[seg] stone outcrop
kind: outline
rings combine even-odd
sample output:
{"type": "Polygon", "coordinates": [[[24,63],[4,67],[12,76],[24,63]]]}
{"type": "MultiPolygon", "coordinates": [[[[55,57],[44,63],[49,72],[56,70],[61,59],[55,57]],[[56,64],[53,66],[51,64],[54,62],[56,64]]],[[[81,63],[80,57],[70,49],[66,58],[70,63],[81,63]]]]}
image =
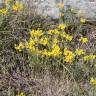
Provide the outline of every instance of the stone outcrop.
{"type": "Polygon", "coordinates": [[[42,14],[43,15],[48,15],[53,17],[54,18],[58,18],[57,13],[58,15],[59,11],[57,7],[56,9],[56,3],[61,2],[65,4],[65,6],[64,10],[66,10],[67,6],[71,6],[74,10],[75,9],[77,16],[82,16],[88,19],[92,19],[93,20],[94,19],[95,21],[96,17],[96,0],[32,0],[35,2],[35,6],[37,3],[38,7],[38,12],[42,14]]]}

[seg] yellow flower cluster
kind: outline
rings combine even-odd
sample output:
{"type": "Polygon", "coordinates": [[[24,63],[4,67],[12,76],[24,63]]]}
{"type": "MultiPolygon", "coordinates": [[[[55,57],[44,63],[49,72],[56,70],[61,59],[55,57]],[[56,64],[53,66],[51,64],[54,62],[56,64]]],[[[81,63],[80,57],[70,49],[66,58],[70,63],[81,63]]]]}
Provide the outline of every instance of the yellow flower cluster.
{"type": "Polygon", "coordinates": [[[3,3],[8,4],[10,1],[11,0],[3,0],[3,3]]]}
{"type": "Polygon", "coordinates": [[[91,76],[90,82],[92,85],[96,85],[96,77],[95,79],[92,77],[91,76]]]}
{"type": "Polygon", "coordinates": [[[82,37],[78,40],[82,43],[87,43],[88,41],[88,39],[83,37],[82,37]]]}
{"type": "Polygon", "coordinates": [[[15,44],[14,46],[16,50],[21,51],[22,51],[22,50],[24,47],[23,43],[21,42],[17,45],[15,44]]]}
{"type": "Polygon", "coordinates": [[[64,30],[66,28],[66,24],[60,23],[62,24],[60,24],[56,27],[60,30],[64,30]]]}
{"type": "Polygon", "coordinates": [[[10,6],[6,8],[2,8],[0,9],[0,14],[6,15],[7,13],[10,13],[11,11],[16,12],[20,10],[23,9],[23,3],[19,2],[19,1],[15,1],[15,4],[11,4],[11,0],[3,0],[3,2],[6,5],[10,6]],[[10,11],[10,10],[12,10],[10,11]]]}
{"type": "Polygon", "coordinates": [[[84,55],[84,59],[83,57],[84,61],[87,61],[93,59],[93,60],[96,59],[96,55],[90,54],[85,56],[84,55]]]}
{"type": "Polygon", "coordinates": [[[13,6],[12,4],[12,9],[15,13],[16,12],[19,10],[23,9],[23,4],[17,1],[16,2],[13,6]]]}
{"type": "Polygon", "coordinates": [[[0,14],[7,14],[8,13],[8,9],[4,8],[1,8],[0,10],[0,14]]]}
{"type": "Polygon", "coordinates": [[[52,46],[51,51],[49,51],[45,49],[41,51],[41,54],[44,58],[44,56],[51,57],[59,57],[61,54],[60,48],[57,44],[56,45],[57,41],[56,42],[54,38],[54,42],[52,46]]]}
{"type": "Polygon", "coordinates": [[[27,96],[22,92],[19,94],[15,96],[27,96]]]}
{"type": "Polygon", "coordinates": [[[30,42],[26,42],[25,47],[26,49],[30,49],[30,51],[35,44],[35,42],[31,37],[29,41],[30,42]]]}
{"type": "Polygon", "coordinates": [[[48,30],[48,34],[50,35],[55,34],[59,34],[59,33],[58,29],[50,29],[52,30],[48,30]]]}
{"type": "Polygon", "coordinates": [[[71,41],[73,38],[74,37],[64,32],[61,34],[61,37],[65,38],[66,40],[71,41]]]}
{"type": "Polygon", "coordinates": [[[66,62],[70,62],[70,64],[73,60],[75,56],[75,54],[67,48],[64,48],[64,61],[66,62]]]}
{"type": "Polygon", "coordinates": [[[55,44],[59,43],[59,40],[57,38],[53,38],[52,43],[55,44]]]}
{"type": "Polygon", "coordinates": [[[47,49],[44,49],[44,51],[43,49],[41,53],[42,57],[46,57],[44,56],[49,57],[51,56],[51,51],[50,53],[47,49]]]}
{"type": "Polygon", "coordinates": [[[57,43],[58,43],[58,41],[55,37],[53,40],[53,44],[51,48],[51,51],[49,51],[45,49],[41,52],[42,57],[43,56],[52,57],[59,57],[61,54],[60,48],[57,43]]]}
{"type": "MultiPolygon", "coordinates": [[[[77,48],[75,51],[76,52],[73,52],[67,48],[66,49],[65,47],[63,52],[61,51],[62,49],[63,41],[62,37],[63,38],[66,40],[71,41],[73,40],[73,36],[70,35],[65,32],[62,31],[65,31],[60,29],[65,29],[66,25],[67,24],[59,24],[57,27],[57,29],[52,29],[48,30],[48,32],[46,33],[42,32],[44,31],[39,29],[35,30],[35,29],[31,31],[30,32],[30,36],[29,40],[24,43],[24,45],[21,41],[17,46],[15,43],[15,49],[19,51],[23,50],[21,49],[26,49],[34,55],[38,55],[44,57],[60,57],[62,54],[64,57],[64,61],[68,63],[71,63],[77,55],[78,56],[84,55],[83,58],[84,61],[89,61],[87,60],[95,59],[96,57],[96,55],[90,54],[89,55],[85,55],[85,51],[82,49],[77,48]],[[50,36],[51,35],[53,36],[50,36]]],[[[83,43],[89,42],[88,41],[88,39],[83,37],[82,37],[78,40],[83,43]]]]}
{"type": "Polygon", "coordinates": [[[48,40],[45,36],[45,38],[41,38],[39,42],[40,44],[44,45],[44,46],[48,44],[48,40]]]}
{"type": "Polygon", "coordinates": [[[38,29],[39,30],[33,30],[30,32],[30,36],[33,37],[39,37],[43,35],[43,31],[38,29]]]}
{"type": "Polygon", "coordinates": [[[53,44],[52,47],[51,56],[56,57],[60,56],[61,53],[60,48],[57,44],[53,44]]]}
{"type": "Polygon", "coordinates": [[[85,54],[84,50],[82,49],[76,49],[75,53],[77,54],[75,55],[80,55],[85,54]]]}

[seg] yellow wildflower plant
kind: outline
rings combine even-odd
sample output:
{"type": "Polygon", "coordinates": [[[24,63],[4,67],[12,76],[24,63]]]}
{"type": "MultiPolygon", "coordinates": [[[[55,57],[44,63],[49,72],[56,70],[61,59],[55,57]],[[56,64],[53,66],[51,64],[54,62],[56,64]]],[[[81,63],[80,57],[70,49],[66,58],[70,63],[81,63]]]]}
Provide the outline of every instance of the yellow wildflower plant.
{"type": "Polygon", "coordinates": [[[75,56],[75,54],[67,48],[64,48],[64,61],[67,62],[71,63],[73,60],[75,56]]]}
{"type": "Polygon", "coordinates": [[[80,23],[82,24],[86,22],[86,19],[82,18],[80,18],[80,23]]]}
{"type": "Polygon", "coordinates": [[[73,37],[73,36],[67,34],[65,38],[67,39],[65,40],[72,41],[73,37]]]}
{"type": "Polygon", "coordinates": [[[3,3],[8,4],[10,1],[11,0],[3,0],[3,3]]]}
{"type": "Polygon", "coordinates": [[[86,61],[90,60],[90,57],[87,55],[83,57],[84,61],[86,61]]]}
{"type": "Polygon", "coordinates": [[[13,5],[12,8],[13,11],[16,12],[18,11],[18,7],[15,5],[13,5]]]}
{"type": "Polygon", "coordinates": [[[27,96],[22,92],[19,94],[15,96],[27,96]]]}
{"type": "Polygon", "coordinates": [[[35,41],[31,38],[30,38],[29,42],[27,42],[26,41],[25,48],[30,49],[35,45],[35,41]]]}
{"type": "Polygon", "coordinates": [[[82,37],[78,40],[83,43],[87,43],[88,42],[88,38],[86,38],[82,37]]]}
{"type": "Polygon", "coordinates": [[[56,7],[57,7],[61,9],[64,8],[64,3],[60,3],[62,2],[58,3],[57,2],[56,7]]]}
{"type": "Polygon", "coordinates": [[[24,46],[22,42],[20,42],[17,46],[15,43],[14,47],[16,50],[21,51],[22,51],[23,48],[24,50],[24,46]]]}
{"type": "Polygon", "coordinates": [[[39,37],[43,35],[43,31],[38,29],[39,30],[34,30],[30,31],[30,36],[33,37],[39,37]]]}
{"type": "Polygon", "coordinates": [[[88,55],[87,55],[83,57],[84,61],[87,61],[93,59],[93,60],[96,59],[96,55],[90,54],[88,55]]]}
{"type": "Polygon", "coordinates": [[[44,46],[48,44],[48,40],[45,36],[45,38],[41,38],[39,41],[40,44],[44,45],[44,46]]]}
{"type": "Polygon", "coordinates": [[[61,37],[65,38],[66,37],[66,33],[64,32],[60,34],[61,36],[61,37]]]}
{"type": "Polygon", "coordinates": [[[64,23],[60,24],[56,27],[60,30],[64,30],[66,28],[66,24],[62,24],[64,23]]]}
{"type": "Polygon", "coordinates": [[[8,9],[4,8],[1,8],[0,10],[0,14],[2,14],[6,15],[8,13],[8,9]]]}
{"type": "Polygon", "coordinates": [[[49,57],[50,56],[48,51],[49,50],[45,49],[44,50],[43,49],[41,53],[42,57],[46,57],[44,56],[49,57]]]}
{"type": "Polygon", "coordinates": [[[90,84],[95,85],[96,85],[96,77],[95,79],[92,77],[91,76],[90,83],[90,84]]]}
{"type": "Polygon", "coordinates": [[[61,35],[62,38],[64,38],[69,41],[72,41],[73,37],[73,36],[70,35],[65,33],[64,31],[61,35]]]}
{"type": "Polygon", "coordinates": [[[51,56],[55,57],[59,57],[61,53],[60,48],[57,44],[53,44],[52,47],[51,56]]]}
{"type": "Polygon", "coordinates": [[[53,35],[54,34],[59,34],[59,33],[58,29],[54,29],[53,35]]]}
{"type": "Polygon", "coordinates": [[[54,43],[52,44],[56,44],[60,42],[59,41],[57,38],[53,38],[52,42],[54,43]]]}
{"type": "Polygon", "coordinates": [[[77,54],[75,55],[80,55],[85,54],[84,50],[82,49],[76,49],[75,53],[77,54]]]}
{"type": "Polygon", "coordinates": [[[50,29],[49,31],[48,29],[48,34],[51,35],[55,34],[59,34],[59,33],[58,29],[50,29]]]}
{"type": "Polygon", "coordinates": [[[22,3],[17,1],[13,6],[12,4],[12,9],[15,13],[16,12],[23,9],[23,4],[22,3]]]}
{"type": "Polygon", "coordinates": [[[48,34],[51,35],[54,33],[54,30],[50,29],[52,30],[48,30],[48,34]]]}

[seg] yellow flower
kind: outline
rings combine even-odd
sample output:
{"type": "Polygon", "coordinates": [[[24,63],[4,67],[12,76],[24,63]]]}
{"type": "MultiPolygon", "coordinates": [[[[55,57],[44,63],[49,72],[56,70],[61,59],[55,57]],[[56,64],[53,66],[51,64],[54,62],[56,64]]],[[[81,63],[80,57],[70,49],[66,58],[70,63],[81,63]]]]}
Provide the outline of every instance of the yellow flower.
{"type": "Polygon", "coordinates": [[[47,50],[48,49],[43,49],[45,50],[42,50],[41,55],[42,53],[42,57],[47,56],[48,58],[49,54],[47,50]]]}
{"type": "Polygon", "coordinates": [[[26,96],[22,91],[21,93],[16,96],[26,96]]]}
{"type": "Polygon", "coordinates": [[[88,39],[83,37],[82,37],[78,40],[83,43],[89,42],[88,41],[88,39]]]}
{"type": "Polygon", "coordinates": [[[57,38],[53,38],[53,42],[52,40],[53,44],[57,44],[59,41],[57,38]]]}
{"type": "Polygon", "coordinates": [[[35,45],[35,41],[34,40],[30,38],[29,42],[26,42],[25,47],[26,48],[31,50],[31,48],[35,45]]]}
{"type": "Polygon", "coordinates": [[[16,45],[15,43],[14,47],[16,50],[21,51],[24,47],[23,43],[21,42],[20,41],[19,45],[16,45]]]}
{"type": "Polygon", "coordinates": [[[92,59],[96,59],[96,55],[91,54],[88,56],[92,59]]]}
{"type": "Polygon", "coordinates": [[[65,33],[64,31],[61,35],[61,37],[65,38],[66,40],[71,41],[73,38],[74,37],[70,35],[65,33]]]}
{"type": "Polygon", "coordinates": [[[48,34],[51,35],[53,34],[54,30],[48,30],[48,34]]]}
{"type": "Polygon", "coordinates": [[[53,35],[54,34],[59,34],[59,33],[58,29],[54,29],[53,35]]]}
{"type": "Polygon", "coordinates": [[[59,46],[55,44],[53,44],[52,47],[51,56],[55,57],[59,57],[61,53],[59,46]]]}
{"type": "Polygon", "coordinates": [[[18,11],[18,7],[15,5],[13,5],[12,8],[13,11],[16,12],[18,11]]]}
{"type": "Polygon", "coordinates": [[[8,4],[10,1],[11,0],[3,0],[3,3],[8,4]]]}
{"type": "Polygon", "coordinates": [[[96,55],[90,54],[85,56],[84,55],[84,59],[83,57],[84,61],[87,61],[93,59],[93,60],[96,59],[96,55]]]}
{"type": "Polygon", "coordinates": [[[17,10],[22,10],[23,8],[23,4],[17,1],[13,6],[12,4],[12,10],[15,12],[19,11],[17,10]]]}
{"type": "Polygon", "coordinates": [[[66,33],[64,32],[60,34],[61,36],[61,37],[65,38],[66,37],[66,33]]]}
{"type": "Polygon", "coordinates": [[[39,42],[40,44],[44,45],[44,46],[48,44],[48,39],[46,38],[41,38],[39,42]]]}
{"type": "Polygon", "coordinates": [[[75,56],[75,54],[71,51],[66,48],[64,48],[64,61],[67,62],[72,62],[75,56]]]}
{"type": "Polygon", "coordinates": [[[84,50],[82,49],[76,49],[75,53],[77,54],[75,55],[80,55],[85,54],[84,50]]]}
{"type": "Polygon", "coordinates": [[[86,61],[90,60],[89,56],[87,55],[83,57],[84,61],[86,61]]]}
{"type": "Polygon", "coordinates": [[[85,23],[86,21],[86,19],[82,18],[80,18],[80,23],[85,23]]]}
{"type": "Polygon", "coordinates": [[[67,34],[65,38],[70,41],[74,38],[72,36],[67,34]]]}
{"type": "Polygon", "coordinates": [[[43,31],[38,29],[39,30],[33,30],[30,32],[30,36],[33,37],[39,37],[43,35],[43,31]]]}
{"type": "Polygon", "coordinates": [[[48,30],[48,34],[50,35],[55,34],[59,34],[59,33],[58,29],[50,29],[52,30],[48,30]]]}
{"type": "Polygon", "coordinates": [[[57,3],[57,5],[56,6],[61,9],[64,8],[64,3],[57,3]]]}
{"type": "Polygon", "coordinates": [[[96,85],[96,77],[95,79],[92,77],[91,76],[90,82],[92,85],[96,85]]]}
{"type": "Polygon", "coordinates": [[[62,30],[66,28],[66,24],[59,24],[57,28],[62,30]]]}
{"type": "Polygon", "coordinates": [[[0,13],[3,14],[7,14],[8,13],[8,9],[2,8],[1,10],[0,8],[0,13]]]}

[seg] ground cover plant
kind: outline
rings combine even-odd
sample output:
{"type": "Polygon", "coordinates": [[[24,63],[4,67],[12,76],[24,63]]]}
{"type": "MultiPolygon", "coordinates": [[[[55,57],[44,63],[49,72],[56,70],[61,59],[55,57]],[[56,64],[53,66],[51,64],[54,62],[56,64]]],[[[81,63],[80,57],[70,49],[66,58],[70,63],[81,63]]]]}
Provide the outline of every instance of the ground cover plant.
{"type": "Polygon", "coordinates": [[[61,18],[57,19],[54,19],[49,16],[44,16],[38,15],[36,10],[30,6],[23,3],[23,2],[18,1],[4,0],[2,5],[0,9],[0,96],[95,96],[96,94],[96,26],[94,22],[91,22],[87,20],[83,17],[78,18],[75,14],[75,10],[72,8],[68,8],[67,12],[63,12],[64,4],[60,3],[57,4],[57,8],[60,10],[60,14],[56,14],[61,18]]]}

